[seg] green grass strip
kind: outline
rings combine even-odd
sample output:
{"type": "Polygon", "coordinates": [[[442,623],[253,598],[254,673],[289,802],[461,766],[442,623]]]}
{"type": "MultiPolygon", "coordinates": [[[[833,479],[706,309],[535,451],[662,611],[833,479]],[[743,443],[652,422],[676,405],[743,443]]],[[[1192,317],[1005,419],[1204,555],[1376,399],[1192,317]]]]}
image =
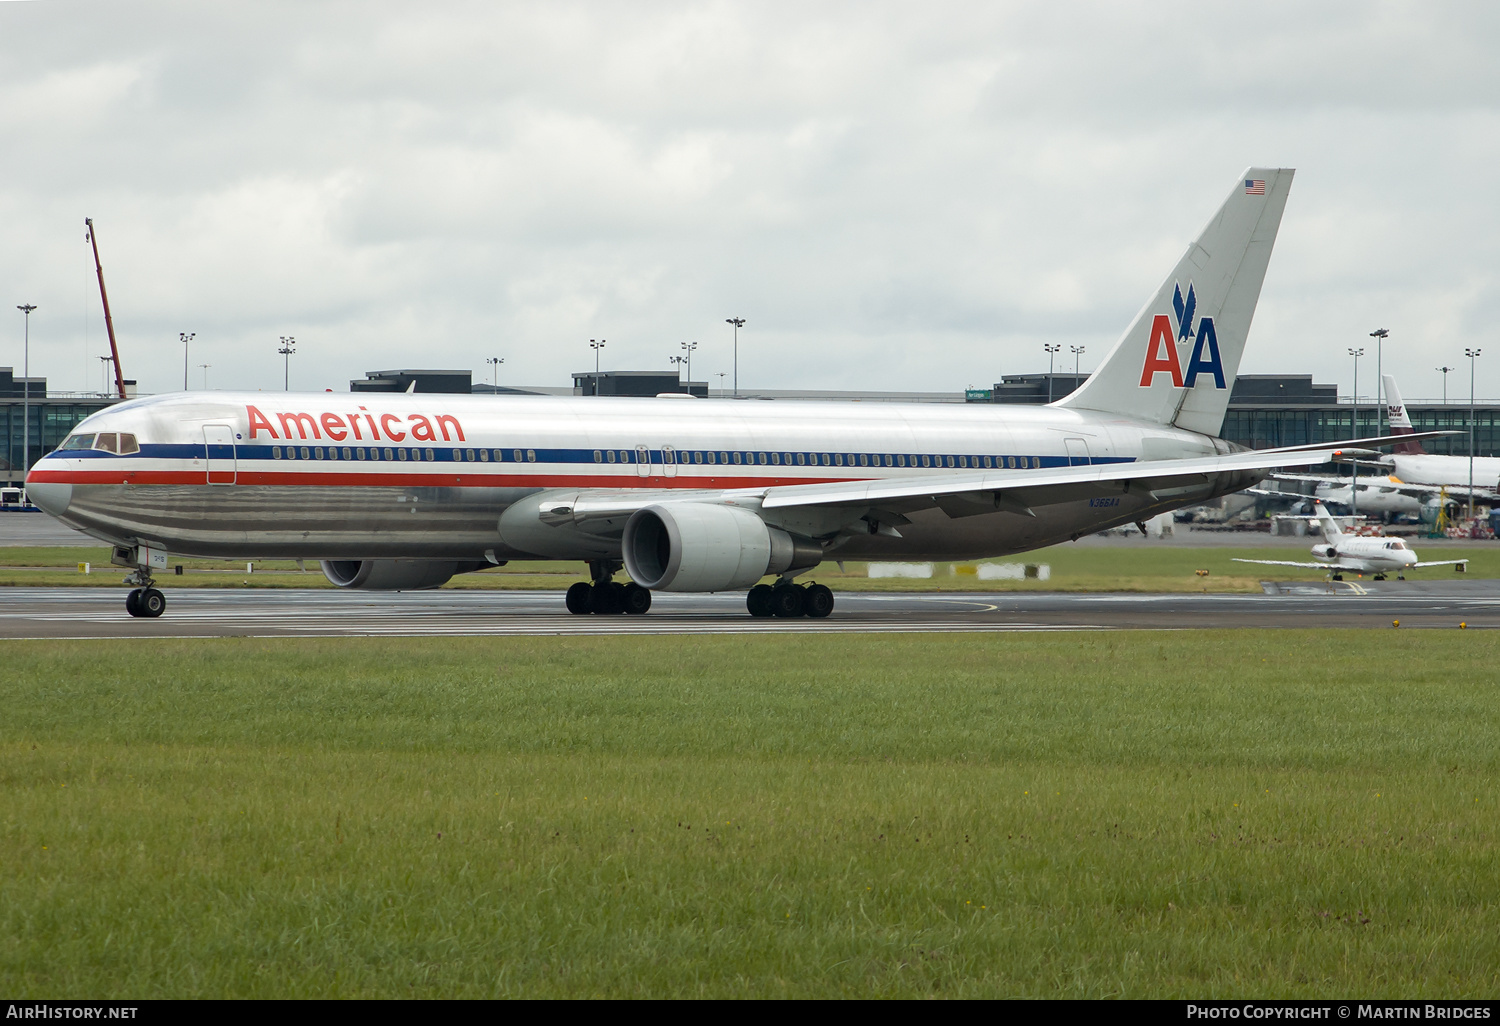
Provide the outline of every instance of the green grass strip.
{"type": "Polygon", "coordinates": [[[1330,632],[1234,632],[1015,635],[9,642],[0,710],[0,991],[15,997],[106,996],[1489,996],[1500,982],[1500,695],[1489,671],[1500,645],[1492,632],[1397,633],[1330,632]]]}

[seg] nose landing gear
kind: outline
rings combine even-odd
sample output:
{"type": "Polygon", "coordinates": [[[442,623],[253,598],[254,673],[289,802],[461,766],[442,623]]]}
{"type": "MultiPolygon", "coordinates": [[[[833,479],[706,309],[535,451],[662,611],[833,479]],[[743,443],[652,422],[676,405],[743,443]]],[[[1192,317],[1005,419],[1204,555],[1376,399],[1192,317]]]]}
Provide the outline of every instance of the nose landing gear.
{"type": "Polygon", "coordinates": [[[133,617],[152,618],[160,617],[165,609],[166,603],[164,594],[153,587],[149,587],[141,589],[134,589],[127,596],[125,605],[128,613],[133,617]]]}
{"type": "Polygon", "coordinates": [[[165,612],[166,600],[162,592],[154,587],[152,568],[164,569],[166,565],[166,552],[145,546],[116,546],[111,553],[111,563],[118,566],[133,567],[132,571],[124,578],[123,583],[133,586],[133,590],[128,593],[125,604],[127,613],[133,617],[146,618],[158,618],[165,612]]]}

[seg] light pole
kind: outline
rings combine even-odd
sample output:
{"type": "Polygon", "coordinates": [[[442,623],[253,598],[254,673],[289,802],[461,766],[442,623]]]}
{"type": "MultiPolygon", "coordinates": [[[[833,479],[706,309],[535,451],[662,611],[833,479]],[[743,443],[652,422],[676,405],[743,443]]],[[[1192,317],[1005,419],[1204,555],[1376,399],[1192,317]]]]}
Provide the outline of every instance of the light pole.
{"type": "Polygon", "coordinates": [[[1048,388],[1048,403],[1050,404],[1053,400],[1053,378],[1055,354],[1061,351],[1061,344],[1044,344],[1044,350],[1048,353],[1049,357],[1048,388]]]}
{"type": "Polygon", "coordinates": [[[1471,390],[1469,424],[1469,487],[1468,518],[1471,522],[1470,529],[1472,534],[1473,505],[1474,507],[1473,488],[1475,405],[1475,362],[1482,352],[1480,348],[1465,348],[1464,355],[1471,360],[1471,390]]]}
{"type": "Polygon", "coordinates": [[[24,487],[26,474],[29,470],[29,315],[38,307],[33,304],[23,304],[16,307],[24,314],[23,386],[23,427],[22,482],[24,487]]]}
{"type": "Polygon", "coordinates": [[[1074,391],[1080,386],[1079,378],[1081,373],[1079,369],[1081,356],[1086,350],[1086,346],[1081,345],[1079,346],[1071,346],[1070,350],[1075,356],[1075,378],[1074,391]]]}
{"type": "Polygon", "coordinates": [[[716,372],[716,376],[720,377],[721,381],[721,396],[722,398],[723,384],[723,379],[727,376],[726,372],[716,372]]]}
{"type": "MultiPolygon", "coordinates": [[[[1351,438],[1359,438],[1358,417],[1358,360],[1365,352],[1364,348],[1351,348],[1347,350],[1354,360],[1352,429],[1351,438]]],[[[1351,514],[1357,517],[1357,462],[1351,461],[1351,514]]]]}
{"type": "Polygon", "coordinates": [[[1376,339],[1377,349],[1377,420],[1376,437],[1384,436],[1383,426],[1384,406],[1382,399],[1383,391],[1382,348],[1383,341],[1389,336],[1389,329],[1382,328],[1371,332],[1370,337],[1376,339]]]}
{"type": "Polygon", "coordinates": [[[589,345],[594,350],[596,358],[596,372],[594,382],[595,391],[593,395],[598,396],[600,392],[600,350],[606,345],[606,341],[602,339],[596,341],[591,339],[589,345]]]}
{"type": "Polygon", "coordinates": [[[688,391],[691,395],[692,384],[691,363],[692,352],[698,347],[698,342],[684,342],[679,345],[687,354],[687,359],[686,363],[688,391]]]}
{"type": "Polygon", "coordinates": [[[203,372],[203,389],[207,391],[207,370],[212,366],[206,363],[199,365],[203,372]]]}
{"type": "Polygon", "coordinates": [[[493,357],[486,358],[486,362],[492,366],[493,378],[493,385],[498,392],[498,367],[505,362],[504,358],[493,357]]]}
{"type": "Polygon", "coordinates": [[[1353,392],[1352,396],[1353,410],[1352,431],[1351,438],[1359,438],[1359,430],[1357,421],[1358,413],[1358,359],[1365,354],[1365,348],[1355,348],[1351,347],[1346,350],[1354,360],[1353,383],[1353,392]]]}
{"type": "Polygon", "coordinates": [[[733,384],[734,392],[734,396],[738,397],[737,362],[737,335],[738,329],[746,323],[745,319],[740,317],[735,317],[726,319],[726,323],[730,323],[734,328],[733,384]]]}
{"type": "Polygon", "coordinates": [[[112,369],[110,365],[114,361],[114,356],[100,356],[103,381],[101,396],[107,396],[109,393],[109,381],[112,369]]]}
{"type": "Polygon", "coordinates": [[[1439,371],[1443,374],[1443,404],[1447,405],[1447,394],[1446,379],[1448,373],[1458,368],[1447,366],[1443,366],[1435,369],[1439,371]]]}
{"type": "Polygon", "coordinates": [[[189,342],[195,338],[195,333],[186,333],[180,332],[179,337],[184,347],[184,391],[188,391],[189,349],[189,342]]]}
{"type": "Polygon", "coordinates": [[[687,356],[671,356],[668,360],[676,366],[680,385],[683,379],[683,366],[689,362],[687,356]]]}
{"type": "Polygon", "coordinates": [[[284,391],[289,391],[289,356],[295,352],[295,338],[290,336],[279,336],[281,347],[276,351],[284,357],[284,391]]]}

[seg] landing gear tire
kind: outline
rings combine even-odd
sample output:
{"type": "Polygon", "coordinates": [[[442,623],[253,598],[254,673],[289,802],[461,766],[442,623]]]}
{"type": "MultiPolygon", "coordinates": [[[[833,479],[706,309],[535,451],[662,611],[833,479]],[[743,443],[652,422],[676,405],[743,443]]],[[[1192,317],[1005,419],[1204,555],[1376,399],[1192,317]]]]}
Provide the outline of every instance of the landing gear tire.
{"type": "Polygon", "coordinates": [[[1377,574],[1373,576],[1373,580],[1378,581],[1383,581],[1387,579],[1385,574],[1377,574]]]}
{"type": "Polygon", "coordinates": [[[1397,576],[1397,580],[1400,581],[1404,581],[1405,579],[1404,574],[1398,574],[1397,576]]]}
{"type": "Polygon", "coordinates": [[[591,600],[592,586],[584,582],[576,582],[566,591],[565,604],[568,611],[573,614],[580,615],[589,613],[591,609],[591,600]]]}
{"type": "Polygon", "coordinates": [[[163,593],[153,588],[147,588],[141,592],[136,604],[139,616],[150,618],[156,618],[161,616],[165,609],[166,605],[165,597],[163,593]]]}
{"type": "Polygon", "coordinates": [[[834,607],[834,596],[830,589],[823,585],[815,584],[807,587],[804,596],[804,612],[806,616],[813,618],[825,618],[830,615],[834,607]]]}
{"type": "Polygon", "coordinates": [[[134,589],[129,592],[125,601],[125,607],[129,615],[133,617],[139,617],[143,615],[140,611],[139,606],[139,600],[142,589],[134,589]]]}
{"type": "Polygon", "coordinates": [[[749,613],[754,617],[769,617],[773,615],[771,600],[774,589],[770,585],[758,584],[751,588],[748,593],[746,603],[749,613]]]}
{"type": "Polygon", "coordinates": [[[1332,580],[1337,581],[1343,581],[1343,574],[1332,574],[1332,580]]]}
{"type": "Polygon", "coordinates": [[[592,587],[590,606],[593,613],[601,615],[616,615],[624,612],[624,585],[614,582],[600,582],[592,587]]]}
{"type": "Polygon", "coordinates": [[[792,584],[775,586],[771,599],[773,614],[780,618],[795,618],[803,616],[805,612],[805,588],[792,584]]]}
{"type": "Polygon", "coordinates": [[[632,582],[624,586],[622,598],[622,611],[628,615],[642,615],[649,611],[652,601],[652,594],[650,590],[632,582]]]}

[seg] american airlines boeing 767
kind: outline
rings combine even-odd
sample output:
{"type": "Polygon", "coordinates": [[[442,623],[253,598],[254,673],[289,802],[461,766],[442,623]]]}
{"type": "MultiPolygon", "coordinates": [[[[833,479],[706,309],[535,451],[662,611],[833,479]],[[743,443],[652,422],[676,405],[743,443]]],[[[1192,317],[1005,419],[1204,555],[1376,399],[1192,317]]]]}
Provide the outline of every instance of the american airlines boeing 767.
{"type": "Polygon", "coordinates": [[[354,589],[418,589],[512,559],[583,561],[591,571],[566,594],[572,612],[645,613],[655,590],[702,593],[746,589],[752,615],[827,616],[835,603],[829,588],[793,582],[825,560],[972,559],[1026,551],[1241,490],[1277,468],[1315,465],[1383,439],[1248,452],[1217,437],[1292,181],[1291,169],[1249,169],[1083,387],[1047,407],[766,401],[719,399],[337,394],[182,393],[130,400],[90,417],[27,475],[28,495],[49,514],[114,546],[115,561],[130,568],[129,613],[158,617],[166,603],[152,576],[174,555],[244,559],[317,559],[333,584],[354,589]]]}

